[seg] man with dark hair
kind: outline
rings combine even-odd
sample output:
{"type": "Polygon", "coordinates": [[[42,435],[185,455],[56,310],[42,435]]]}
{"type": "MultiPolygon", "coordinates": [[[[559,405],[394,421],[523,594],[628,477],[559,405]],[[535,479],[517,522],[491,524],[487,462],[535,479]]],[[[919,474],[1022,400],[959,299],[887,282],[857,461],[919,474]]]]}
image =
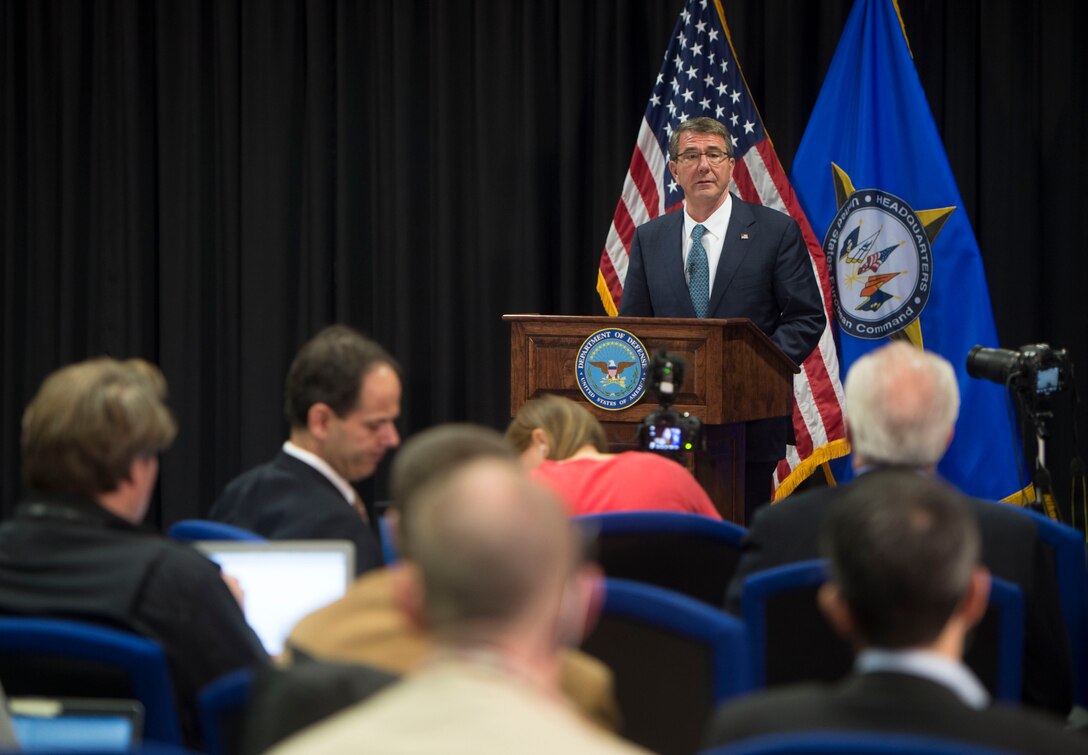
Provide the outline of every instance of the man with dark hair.
{"type": "MultiPolygon", "coordinates": [[[[697,117],[681,123],[671,135],[669,147],[669,171],[684,193],[684,211],[665,214],[638,227],[633,238],[619,313],[623,316],[749,318],[793,361],[800,365],[816,346],[827,322],[811,261],[797,223],[786,213],[740,200],[728,191],[735,165],[732,140],[724,125],[710,117],[697,117]]],[[[757,505],[769,500],[774,467],[785,454],[789,418],[774,418],[748,423],[745,448],[745,500],[746,522],[757,505]]]]}
{"type": "Polygon", "coordinates": [[[338,752],[364,742],[367,749],[384,753],[434,752],[609,753],[636,752],[635,748],[579,719],[557,696],[562,644],[581,635],[592,594],[589,572],[582,570],[578,538],[562,507],[544,490],[530,482],[514,460],[491,457],[453,465],[415,489],[402,513],[402,533],[411,558],[395,570],[395,592],[403,611],[430,636],[434,647],[427,664],[402,682],[283,743],[279,753],[338,752]]]}
{"type": "Polygon", "coordinates": [[[272,460],[245,473],[229,483],[209,513],[210,518],[250,530],[270,539],[347,539],[355,544],[356,570],[360,574],[381,564],[380,548],[369,523],[369,515],[352,484],[372,475],[387,451],[400,443],[395,423],[400,413],[401,385],[395,360],[380,346],[345,325],[328,326],[305,344],[296,356],[286,377],[285,412],[291,427],[290,437],[272,460]]]}
{"type": "Polygon", "coordinates": [[[709,727],[708,744],[715,745],[770,734],[819,730],[873,730],[956,740],[1012,752],[1039,753],[1088,752],[1088,738],[1062,731],[1057,721],[1013,706],[988,708],[989,696],[961,659],[967,634],[986,612],[990,576],[979,562],[980,540],[976,524],[962,496],[937,480],[905,470],[886,470],[870,473],[846,489],[825,517],[823,554],[830,559],[831,579],[819,590],[819,605],[836,631],[852,642],[858,654],[854,675],[835,687],[807,686],[780,689],[723,706],[709,727]]]}
{"type": "MultiPolygon", "coordinates": [[[[414,625],[393,598],[394,568],[377,569],[357,580],[344,597],[306,617],[292,630],[287,644],[293,653],[324,660],[356,662],[398,673],[412,673],[421,667],[432,649],[432,639],[424,629],[414,625]]],[[[385,516],[392,516],[402,561],[412,561],[416,548],[411,535],[414,500],[420,488],[470,462],[487,459],[509,463],[520,471],[516,453],[497,431],[472,424],[445,424],[416,434],[395,457],[391,476],[392,508],[385,516]]],[[[600,662],[580,652],[569,651],[561,659],[561,690],[586,716],[606,728],[616,729],[618,720],[610,672],[600,662]]]]}
{"type": "MultiPolygon", "coordinates": [[[[103,624],[148,637],[162,646],[172,672],[183,731],[189,744],[200,744],[195,709],[198,690],[223,674],[242,667],[266,665],[268,659],[217,566],[192,549],[140,528],[158,473],[158,454],[170,446],[177,428],[165,401],[166,383],[158,369],[142,360],[119,361],[102,357],[64,368],[48,376],[24,413],[22,435],[23,469],[28,493],[9,520],[0,525],[0,613],[41,617],[58,617],[103,624]]],[[[9,693],[21,693],[20,680],[9,676],[3,680],[9,693]]]]}
{"type": "MultiPolygon", "coordinates": [[[[936,353],[922,351],[904,342],[895,342],[871,352],[853,364],[844,384],[846,413],[849,418],[848,435],[852,445],[852,463],[859,481],[875,470],[890,467],[907,468],[920,475],[933,476],[953,434],[959,406],[959,392],[953,367],[936,353]]],[[[1073,704],[1073,686],[1069,642],[1064,629],[1052,556],[1038,537],[1037,526],[1030,515],[1010,505],[969,499],[968,504],[982,535],[982,562],[997,576],[1016,584],[1024,592],[1025,610],[1024,702],[1065,717],[1073,704]]],[[[835,500],[857,483],[813,490],[791,496],[759,510],[745,539],[741,559],[727,592],[726,609],[739,614],[744,578],[763,569],[819,557],[818,533],[822,519],[835,500]]],[[[970,651],[966,659],[971,666],[975,660],[970,651]]]]}

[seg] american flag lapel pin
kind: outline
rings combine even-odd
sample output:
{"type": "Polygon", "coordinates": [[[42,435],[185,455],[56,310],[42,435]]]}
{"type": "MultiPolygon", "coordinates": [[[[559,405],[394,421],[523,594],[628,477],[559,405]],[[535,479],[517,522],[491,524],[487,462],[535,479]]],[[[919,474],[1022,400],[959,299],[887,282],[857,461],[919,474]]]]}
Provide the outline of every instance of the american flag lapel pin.
{"type": "Polygon", "coordinates": [[[749,237],[748,233],[742,233],[740,237],[741,240],[747,240],[750,238],[749,237]]]}

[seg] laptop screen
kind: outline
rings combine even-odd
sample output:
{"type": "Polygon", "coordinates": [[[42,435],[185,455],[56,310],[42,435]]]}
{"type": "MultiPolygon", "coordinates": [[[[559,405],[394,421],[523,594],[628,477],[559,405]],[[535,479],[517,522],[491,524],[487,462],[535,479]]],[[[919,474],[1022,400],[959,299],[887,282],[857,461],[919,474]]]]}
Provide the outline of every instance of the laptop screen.
{"type": "Polygon", "coordinates": [[[83,699],[62,698],[54,699],[10,698],[9,705],[12,727],[20,749],[27,752],[62,752],[66,750],[76,750],[84,752],[130,752],[140,741],[142,731],[143,709],[139,702],[134,700],[83,699]]]}
{"type": "Polygon", "coordinates": [[[243,609],[246,619],[270,655],[277,656],[282,652],[288,633],[301,618],[341,597],[354,577],[354,545],[349,541],[328,540],[316,541],[199,541],[193,544],[224,571],[240,582],[244,595],[243,609]]]}

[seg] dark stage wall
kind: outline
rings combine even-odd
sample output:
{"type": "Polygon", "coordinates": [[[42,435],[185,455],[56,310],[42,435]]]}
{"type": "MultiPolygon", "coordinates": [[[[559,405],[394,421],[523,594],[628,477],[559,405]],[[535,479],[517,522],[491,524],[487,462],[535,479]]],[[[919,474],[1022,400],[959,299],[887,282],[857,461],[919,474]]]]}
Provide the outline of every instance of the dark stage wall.
{"type": "MultiPolygon", "coordinates": [[[[468,419],[502,427],[507,419],[508,333],[499,318],[504,312],[600,313],[594,288],[597,262],[648,95],[681,4],[678,0],[460,0],[91,2],[7,0],[0,5],[0,142],[3,148],[0,219],[3,253],[0,311],[0,499],[7,510],[19,496],[18,426],[22,408],[49,370],[90,355],[143,356],[163,365],[180,422],[180,438],[163,459],[158,522],[203,513],[228,478],[270,455],[283,438],[282,379],[292,353],[319,325],[343,320],[373,335],[399,357],[409,376],[402,417],[406,435],[435,422],[468,419]]],[[[1088,12],[1079,0],[994,0],[946,3],[900,0],[911,47],[982,250],[1003,346],[1047,340],[1085,358],[1085,264],[1086,52],[1078,43],[1088,12]]],[[[780,156],[788,170],[851,3],[845,0],[724,0],[737,53],[780,156]]],[[[1057,442],[1055,466],[1067,464],[1069,443],[1057,442]]],[[[381,479],[367,494],[384,496],[381,479]]]]}

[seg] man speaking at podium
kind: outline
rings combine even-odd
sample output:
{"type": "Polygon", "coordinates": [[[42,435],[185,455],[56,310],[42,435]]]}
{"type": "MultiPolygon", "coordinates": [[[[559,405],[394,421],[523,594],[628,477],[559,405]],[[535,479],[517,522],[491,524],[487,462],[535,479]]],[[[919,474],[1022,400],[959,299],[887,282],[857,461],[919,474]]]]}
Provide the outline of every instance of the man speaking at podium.
{"type": "MultiPolygon", "coordinates": [[[[812,264],[797,223],[785,213],[741,200],[728,191],[735,163],[731,138],[724,125],[711,118],[699,117],[680,123],[669,137],[670,172],[685,194],[684,211],[665,214],[637,228],[632,242],[619,315],[697,318],[749,318],[792,360],[800,365],[816,346],[825,325],[825,316],[812,264]]],[[[771,479],[777,461],[785,456],[788,417],[749,422],[746,430],[745,505],[747,522],[754,508],[769,499],[771,479]]]]}

